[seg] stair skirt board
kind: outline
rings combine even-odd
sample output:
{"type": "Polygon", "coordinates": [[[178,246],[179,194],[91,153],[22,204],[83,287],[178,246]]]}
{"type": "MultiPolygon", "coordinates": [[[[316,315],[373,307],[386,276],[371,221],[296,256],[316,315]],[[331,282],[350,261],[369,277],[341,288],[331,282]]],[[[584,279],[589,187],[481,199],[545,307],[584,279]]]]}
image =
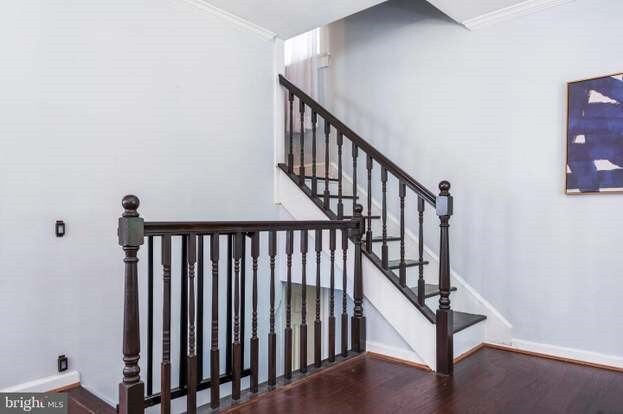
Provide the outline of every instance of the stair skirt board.
{"type": "MultiPolygon", "coordinates": [[[[484,323],[486,327],[484,340],[495,343],[510,343],[512,336],[512,324],[491,304],[487,301],[457,273],[451,269],[451,285],[457,288],[457,293],[451,296],[454,309],[460,309],[476,314],[481,314],[487,317],[484,323]]],[[[437,266],[438,257],[425,243],[424,248],[425,255],[433,266],[437,266]]],[[[405,235],[408,243],[417,244],[417,237],[409,228],[405,228],[405,235]]],[[[388,212],[387,219],[388,227],[393,226],[399,229],[399,220],[388,212]]],[[[352,178],[343,172],[343,187],[352,191],[352,178]]],[[[367,189],[362,185],[358,185],[358,194],[361,200],[367,200],[367,189]]],[[[373,214],[382,210],[379,200],[372,198],[373,214]]],[[[330,176],[337,176],[337,164],[329,163],[330,176]]],[[[373,245],[375,249],[380,249],[380,243],[376,242],[373,245]]],[[[282,170],[277,172],[282,175],[289,178],[282,170]]],[[[317,163],[318,166],[322,165],[322,171],[324,171],[324,163],[317,163]]],[[[391,247],[400,243],[387,243],[391,247]]],[[[409,286],[414,284],[409,282],[409,272],[407,276],[409,286]]],[[[311,163],[306,165],[311,172],[311,163]]],[[[361,182],[365,185],[365,179],[361,182]]],[[[452,233],[452,226],[450,232],[452,233]]]]}

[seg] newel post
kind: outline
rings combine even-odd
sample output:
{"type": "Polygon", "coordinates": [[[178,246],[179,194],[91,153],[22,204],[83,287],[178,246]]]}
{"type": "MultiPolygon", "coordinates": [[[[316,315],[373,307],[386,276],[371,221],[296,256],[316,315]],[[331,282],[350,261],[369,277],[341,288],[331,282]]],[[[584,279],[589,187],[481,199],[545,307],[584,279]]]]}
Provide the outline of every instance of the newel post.
{"type": "Polygon", "coordinates": [[[140,202],[137,196],[127,194],[122,201],[124,211],[121,218],[119,218],[118,231],[119,243],[125,254],[124,261],[125,265],[124,288],[123,339],[123,358],[124,364],[122,381],[119,385],[119,414],[125,414],[143,413],[144,409],[144,385],[140,378],[140,368],[138,364],[140,356],[139,302],[138,286],[137,253],[144,240],[144,222],[137,212],[140,202]]]}
{"type": "Polygon", "coordinates": [[[366,320],[363,310],[363,299],[364,295],[363,288],[362,265],[362,238],[365,231],[365,220],[362,214],[363,208],[360,204],[356,204],[354,208],[354,212],[352,220],[357,223],[357,227],[352,230],[353,241],[355,246],[354,255],[354,279],[353,290],[354,308],[353,315],[351,319],[351,345],[354,352],[366,352],[366,320]]]}
{"type": "Polygon", "coordinates": [[[439,263],[439,286],[440,292],[439,307],[436,313],[437,361],[437,371],[439,374],[450,375],[453,373],[453,315],[450,304],[450,271],[449,248],[449,220],[453,213],[453,199],[449,192],[451,186],[448,181],[442,181],[439,185],[440,193],[436,200],[436,212],[440,219],[440,240],[439,263]]]}

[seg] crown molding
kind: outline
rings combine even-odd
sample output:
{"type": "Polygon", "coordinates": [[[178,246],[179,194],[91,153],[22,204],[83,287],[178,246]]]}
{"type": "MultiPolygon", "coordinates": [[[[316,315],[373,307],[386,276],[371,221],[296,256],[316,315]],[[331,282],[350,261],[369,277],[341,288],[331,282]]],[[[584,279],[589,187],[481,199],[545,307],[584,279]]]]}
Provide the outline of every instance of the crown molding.
{"type": "Polygon", "coordinates": [[[470,30],[474,30],[479,28],[488,26],[505,21],[537,12],[573,1],[574,0],[527,0],[520,3],[498,10],[473,18],[467,20],[461,23],[470,30]]]}
{"type": "Polygon", "coordinates": [[[216,7],[204,0],[182,0],[196,7],[209,12],[226,20],[257,35],[263,39],[268,40],[272,40],[277,37],[277,34],[271,31],[238,16],[216,7]]]}

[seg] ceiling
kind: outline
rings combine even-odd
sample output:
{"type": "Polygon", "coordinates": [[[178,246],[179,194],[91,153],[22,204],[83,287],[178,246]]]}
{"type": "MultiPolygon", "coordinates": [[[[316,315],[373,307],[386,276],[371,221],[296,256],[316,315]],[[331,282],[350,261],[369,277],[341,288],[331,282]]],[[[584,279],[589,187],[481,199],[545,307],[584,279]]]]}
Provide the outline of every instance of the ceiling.
{"type": "Polygon", "coordinates": [[[525,0],[472,0],[468,1],[462,0],[428,0],[428,2],[432,4],[447,15],[458,22],[462,23],[489,13],[498,11],[505,8],[516,5],[520,3],[525,3],[525,0]]]}
{"type": "Polygon", "coordinates": [[[385,0],[260,0],[207,0],[210,4],[271,31],[275,33],[282,39],[286,39],[346,17],[385,1],[385,0]]]}

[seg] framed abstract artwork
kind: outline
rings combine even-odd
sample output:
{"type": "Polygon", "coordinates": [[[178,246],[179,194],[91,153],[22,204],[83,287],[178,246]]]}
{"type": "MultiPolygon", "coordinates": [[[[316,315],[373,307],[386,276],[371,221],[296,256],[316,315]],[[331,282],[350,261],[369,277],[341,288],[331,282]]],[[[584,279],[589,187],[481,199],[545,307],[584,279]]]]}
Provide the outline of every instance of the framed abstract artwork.
{"type": "Polygon", "coordinates": [[[566,146],[567,151],[566,174],[566,194],[605,193],[623,192],[623,73],[568,83],[568,112],[566,146]]]}

